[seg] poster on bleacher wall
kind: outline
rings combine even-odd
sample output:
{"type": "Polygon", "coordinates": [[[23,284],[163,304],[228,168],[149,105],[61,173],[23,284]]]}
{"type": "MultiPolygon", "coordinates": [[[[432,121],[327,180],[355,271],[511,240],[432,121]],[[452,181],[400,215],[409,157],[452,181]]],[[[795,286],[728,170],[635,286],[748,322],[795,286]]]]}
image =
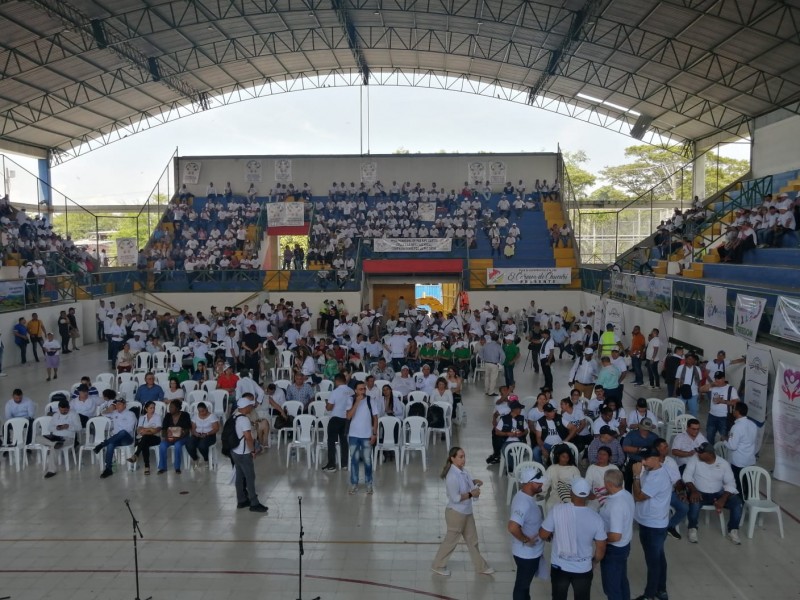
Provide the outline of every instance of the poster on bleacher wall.
{"type": "Polygon", "coordinates": [[[634,302],[636,298],[636,277],[633,273],[611,272],[610,280],[611,282],[611,295],[621,301],[634,302]]]}
{"type": "Polygon", "coordinates": [[[468,181],[469,185],[482,184],[486,181],[486,168],[484,162],[473,162],[468,165],[468,181]]]}
{"type": "Polygon", "coordinates": [[[637,275],[634,282],[635,288],[635,297],[634,302],[637,306],[659,313],[672,310],[673,281],[669,279],[637,275]]]}
{"type": "Polygon", "coordinates": [[[800,299],[791,298],[779,296],[777,300],[770,332],[771,334],[795,341],[800,341],[800,299]]]}
{"type": "Polygon", "coordinates": [[[433,222],[436,218],[436,204],[431,202],[427,202],[423,203],[420,203],[418,207],[418,216],[421,221],[428,221],[433,222]]]}
{"type": "Polygon", "coordinates": [[[277,203],[267,204],[267,221],[268,227],[296,227],[304,225],[304,203],[300,202],[275,202],[277,203]]]}
{"type": "Polygon", "coordinates": [[[371,186],[378,180],[377,174],[378,172],[378,167],[376,161],[369,161],[367,162],[362,162],[360,166],[360,172],[361,182],[371,186]]]}
{"type": "Polygon", "coordinates": [[[289,183],[292,179],[292,159],[276,159],[274,162],[274,174],[276,182],[289,183]]]}
{"type": "Polygon", "coordinates": [[[263,165],[262,161],[254,159],[246,160],[244,167],[244,179],[245,183],[261,183],[263,174],[263,165]]]}
{"type": "Polygon", "coordinates": [[[705,285],[704,310],[704,324],[715,328],[726,329],[727,325],[727,289],[715,286],[711,286],[705,285]]]}
{"type": "Polygon", "coordinates": [[[571,283],[571,268],[487,268],[487,285],[566,285],[571,283]]]}
{"type": "Polygon", "coordinates": [[[624,306],[621,302],[613,300],[605,300],[604,322],[602,328],[598,329],[598,335],[602,335],[602,333],[606,331],[607,324],[613,324],[614,326],[616,335],[621,339],[624,332],[624,306]]]}
{"type": "Polygon", "coordinates": [[[751,342],[755,341],[767,299],[737,294],[736,301],[734,321],[734,334],[751,342]]]}
{"type": "Polygon", "coordinates": [[[130,265],[137,265],[138,251],[136,238],[116,238],[117,254],[117,266],[130,265]]]}
{"type": "Polygon", "coordinates": [[[773,476],[777,479],[800,486],[800,366],[786,364],[779,362],[778,370],[774,387],[772,406],[772,416],[775,462],[773,476]]]}
{"type": "Polygon", "coordinates": [[[760,423],[765,422],[768,400],[768,389],[770,366],[772,362],[771,352],[767,349],[752,345],[748,345],[744,370],[745,382],[745,401],[749,408],[747,416],[760,423]]]}
{"type": "Polygon", "coordinates": [[[384,252],[388,253],[399,252],[410,252],[414,253],[429,252],[450,252],[452,247],[452,239],[446,238],[377,238],[373,240],[373,248],[375,252],[384,252]]]}
{"type": "Polygon", "coordinates": [[[493,161],[489,163],[489,180],[492,185],[503,185],[508,181],[507,176],[507,170],[506,163],[501,161],[493,161]]]}
{"type": "Polygon", "coordinates": [[[605,301],[601,299],[593,306],[592,310],[594,314],[591,324],[594,332],[599,336],[605,329],[604,319],[605,313],[605,301]]]}
{"type": "Polygon", "coordinates": [[[25,297],[25,280],[9,280],[7,281],[0,281],[0,309],[10,310],[24,307],[25,297]]]}
{"type": "Polygon", "coordinates": [[[197,161],[190,161],[185,163],[183,168],[182,183],[187,184],[197,184],[199,183],[201,167],[201,162],[197,161]]]}

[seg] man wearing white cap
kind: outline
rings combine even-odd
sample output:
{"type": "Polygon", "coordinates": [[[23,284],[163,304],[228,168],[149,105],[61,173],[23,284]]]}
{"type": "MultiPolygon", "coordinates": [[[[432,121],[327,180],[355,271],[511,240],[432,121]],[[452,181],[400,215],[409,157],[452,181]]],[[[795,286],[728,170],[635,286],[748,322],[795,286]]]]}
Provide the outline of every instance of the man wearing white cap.
{"type": "Polygon", "coordinates": [[[249,413],[255,409],[255,401],[252,393],[246,393],[237,400],[237,409],[231,418],[235,419],[236,436],[240,441],[238,445],[232,449],[230,457],[234,465],[235,471],[235,484],[237,496],[237,509],[248,507],[251,512],[267,513],[268,508],[259,502],[255,487],[255,479],[254,458],[256,454],[251,422],[248,417],[249,413]]]}
{"type": "Polygon", "coordinates": [[[598,370],[597,362],[593,360],[594,349],[588,347],[584,349],[583,355],[576,359],[570,372],[568,379],[573,388],[580,391],[585,398],[590,399],[593,392],[598,370]]]}
{"type": "Polygon", "coordinates": [[[594,563],[599,563],[605,555],[607,536],[602,518],[591,508],[587,506],[587,499],[591,492],[591,487],[587,480],[582,478],[574,478],[571,484],[571,504],[558,504],[551,509],[539,531],[539,536],[546,540],[553,540],[551,563],[552,600],[566,600],[570,586],[572,586],[575,600],[589,600],[593,574],[594,563]]]}
{"type": "Polygon", "coordinates": [[[532,581],[538,570],[540,559],[544,550],[544,543],[539,536],[539,530],[542,524],[542,512],[536,501],[536,495],[541,492],[544,481],[544,474],[536,467],[525,467],[519,475],[519,490],[512,500],[508,525],[508,531],[512,538],[511,543],[512,554],[517,567],[516,579],[511,600],[530,600],[530,588],[532,581]]]}

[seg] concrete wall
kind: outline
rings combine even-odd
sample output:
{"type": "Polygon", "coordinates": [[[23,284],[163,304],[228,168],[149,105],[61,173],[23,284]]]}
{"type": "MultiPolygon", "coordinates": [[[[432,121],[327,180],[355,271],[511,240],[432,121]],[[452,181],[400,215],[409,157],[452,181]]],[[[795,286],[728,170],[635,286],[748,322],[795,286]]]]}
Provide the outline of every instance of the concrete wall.
{"type": "Polygon", "coordinates": [[[202,311],[208,313],[211,306],[223,307],[246,304],[252,309],[268,298],[270,302],[278,302],[280,298],[293,301],[298,307],[301,302],[305,302],[312,309],[316,311],[325,299],[343,300],[349,312],[358,312],[360,308],[360,292],[263,292],[254,297],[251,293],[238,292],[240,293],[170,293],[138,295],[134,301],[144,303],[147,308],[155,309],[162,313],[168,310],[174,313],[173,308],[166,308],[165,304],[179,310],[184,309],[190,312],[202,311]]]}
{"type": "MultiPolygon", "coordinates": [[[[57,324],[58,316],[61,310],[67,310],[71,307],[75,307],[79,330],[84,331],[83,323],[84,316],[80,306],[76,304],[64,304],[56,306],[42,307],[21,311],[0,314],[0,331],[5,347],[2,364],[4,369],[14,365],[20,364],[20,353],[15,343],[12,329],[17,323],[19,318],[23,317],[29,320],[35,311],[44,324],[46,332],[53,332],[56,338],[60,340],[57,324]]],[[[29,344],[27,354],[29,361],[33,361],[32,352],[29,344]]]]}
{"type": "Polygon", "coordinates": [[[800,168],[800,116],[784,110],[780,110],[756,119],[754,127],[752,157],[752,168],[753,174],[756,178],[788,171],[800,168]]]}
{"type": "MultiPolygon", "coordinates": [[[[499,161],[506,163],[506,179],[515,183],[522,178],[529,190],[536,179],[546,179],[551,183],[556,177],[558,155],[550,153],[534,154],[395,155],[351,156],[288,156],[284,157],[248,156],[226,157],[178,157],[177,182],[182,183],[183,165],[190,161],[201,163],[199,184],[186,186],[196,195],[204,195],[209,182],[213,181],[220,194],[229,180],[235,192],[243,193],[249,185],[244,183],[245,165],[249,160],[258,159],[263,164],[262,182],[255,187],[263,194],[273,186],[275,181],[275,160],[279,158],[292,160],[292,173],[291,182],[301,190],[304,182],[310,184],[315,194],[324,196],[333,181],[359,184],[361,180],[361,169],[363,163],[375,163],[377,167],[377,178],[388,187],[394,179],[401,185],[404,181],[419,182],[429,188],[434,181],[438,187],[460,190],[469,175],[469,164],[479,161],[485,165],[487,180],[489,175],[489,163],[499,161]]],[[[496,190],[502,187],[502,183],[493,185],[496,190]]]]}
{"type": "MultiPolygon", "coordinates": [[[[83,343],[94,343],[98,341],[95,315],[97,307],[99,307],[99,300],[88,300],[80,302],[80,309],[76,308],[76,313],[80,314],[82,319],[86,326],[81,328],[83,343]]],[[[140,302],[130,294],[113,296],[103,298],[106,308],[110,308],[110,302],[114,301],[117,309],[120,309],[126,305],[135,302],[140,302]]]]}

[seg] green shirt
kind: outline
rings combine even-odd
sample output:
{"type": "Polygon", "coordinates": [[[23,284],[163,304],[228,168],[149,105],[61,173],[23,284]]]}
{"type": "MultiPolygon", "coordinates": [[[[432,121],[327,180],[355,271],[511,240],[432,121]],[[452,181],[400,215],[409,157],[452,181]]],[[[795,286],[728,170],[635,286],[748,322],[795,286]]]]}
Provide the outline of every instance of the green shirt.
{"type": "Polygon", "coordinates": [[[454,351],[454,355],[456,359],[463,360],[468,360],[471,354],[469,346],[461,346],[454,351]]]}
{"type": "Polygon", "coordinates": [[[517,345],[512,343],[502,346],[505,356],[504,366],[509,366],[513,364],[512,362],[519,354],[519,349],[517,345]]]}
{"type": "Polygon", "coordinates": [[[595,385],[600,385],[606,389],[615,389],[619,387],[619,382],[620,372],[615,366],[611,365],[607,367],[600,368],[595,385]]]}
{"type": "Polygon", "coordinates": [[[424,345],[419,351],[419,356],[422,358],[428,358],[432,359],[436,357],[437,353],[436,349],[431,345],[424,345]]]}

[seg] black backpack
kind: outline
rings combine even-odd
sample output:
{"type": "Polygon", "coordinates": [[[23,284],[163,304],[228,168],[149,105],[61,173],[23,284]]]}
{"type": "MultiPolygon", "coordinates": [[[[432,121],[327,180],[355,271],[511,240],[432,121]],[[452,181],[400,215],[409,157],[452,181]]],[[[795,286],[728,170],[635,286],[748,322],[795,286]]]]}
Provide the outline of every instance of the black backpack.
{"type": "Polygon", "coordinates": [[[424,404],[418,403],[413,403],[410,409],[407,416],[414,416],[425,417],[425,408],[424,404]]]}
{"type": "Polygon", "coordinates": [[[428,427],[432,428],[443,428],[445,424],[444,416],[444,412],[442,407],[433,405],[429,408],[427,414],[428,427]]]}
{"type": "Polygon", "coordinates": [[[235,449],[241,443],[242,437],[237,436],[236,427],[236,419],[241,417],[244,418],[248,418],[244,415],[240,414],[234,414],[225,421],[221,435],[221,454],[229,458],[234,448],[235,449]]]}

